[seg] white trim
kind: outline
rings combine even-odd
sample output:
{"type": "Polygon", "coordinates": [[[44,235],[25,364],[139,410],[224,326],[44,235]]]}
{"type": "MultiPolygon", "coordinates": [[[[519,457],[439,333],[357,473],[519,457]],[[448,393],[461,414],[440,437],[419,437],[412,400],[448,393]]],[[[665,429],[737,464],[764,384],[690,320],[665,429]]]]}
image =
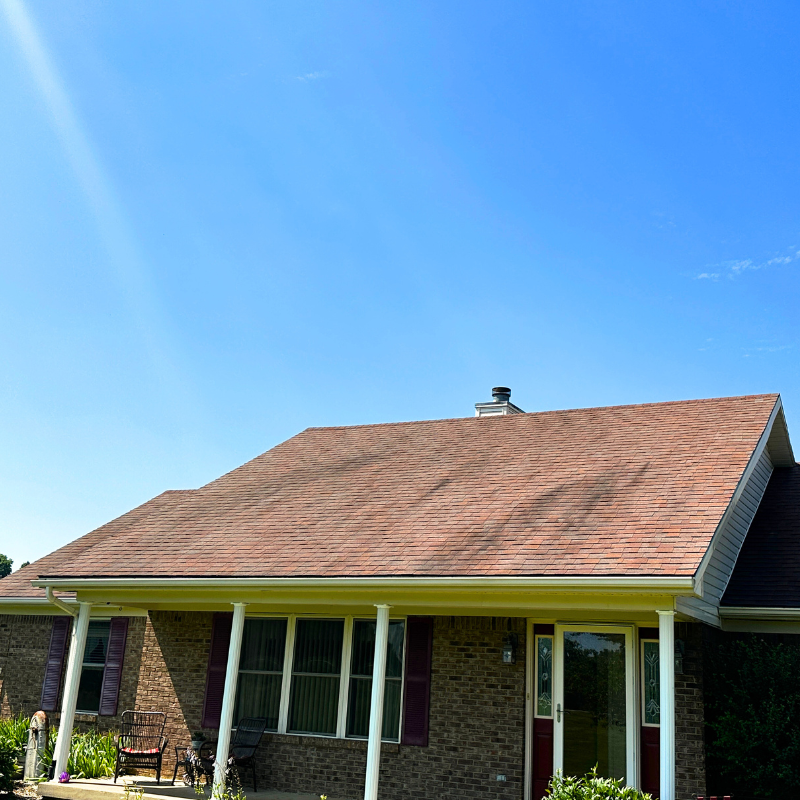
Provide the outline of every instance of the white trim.
{"type": "Polygon", "coordinates": [[[735,509],[741,496],[766,447],[776,418],[782,410],[782,400],[778,397],[762,434],[739,481],[732,497],[716,528],[708,547],[695,573],[694,579],[695,585],[695,593],[702,597],[704,574],[714,554],[722,532],[735,509]]]}
{"type": "Polygon", "coordinates": [[[554,754],[554,770],[563,769],[564,731],[564,721],[555,709],[564,704],[564,632],[573,632],[622,633],[625,637],[625,657],[626,673],[625,680],[626,702],[626,760],[625,781],[628,786],[638,787],[638,742],[639,730],[637,713],[634,629],[634,625],[606,624],[556,623],[555,628],[553,660],[554,754]]]}
{"type": "Polygon", "coordinates": [[[660,723],[647,723],[645,720],[645,699],[644,695],[645,687],[645,673],[644,646],[646,642],[654,642],[659,644],[659,655],[660,653],[660,640],[649,637],[643,638],[639,637],[639,660],[640,664],[639,675],[639,690],[638,690],[640,710],[640,723],[642,727],[651,727],[656,728],[660,727],[660,723]]]}
{"type": "Polygon", "coordinates": [[[638,576],[618,575],[614,576],[588,576],[474,577],[452,576],[410,578],[406,577],[269,578],[174,578],[131,577],[123,578],[41,578],[31,582],[34,587],[60,589],[71,586],[75,589],[140,588],[197,588],[201,589],[246,588],[374,588],[466,588],[544,588],[569,590],[584,589],[588,590],[597,589],[625,590],[658,594],[668,590],[681,591],[693,589],[693,578],[682,576],[638,576]]]}

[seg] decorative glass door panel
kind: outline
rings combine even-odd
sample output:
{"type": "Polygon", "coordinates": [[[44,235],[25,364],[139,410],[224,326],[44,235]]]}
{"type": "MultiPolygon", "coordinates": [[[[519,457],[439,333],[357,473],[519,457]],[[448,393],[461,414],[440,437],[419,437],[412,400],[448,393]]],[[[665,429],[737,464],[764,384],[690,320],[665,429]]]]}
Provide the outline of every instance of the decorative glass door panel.
{"type": "Polygon", "coordinates": [[[635,730],[633,684],[633,657],[630,628],[597,626],[584,627],[559,626],[556,635],[555,710],[556,732],[555,767],[568,775],[583,776],[597,765],[598,774],[604,777],[623,778],[633,786],[635,782],[635,730]]]}

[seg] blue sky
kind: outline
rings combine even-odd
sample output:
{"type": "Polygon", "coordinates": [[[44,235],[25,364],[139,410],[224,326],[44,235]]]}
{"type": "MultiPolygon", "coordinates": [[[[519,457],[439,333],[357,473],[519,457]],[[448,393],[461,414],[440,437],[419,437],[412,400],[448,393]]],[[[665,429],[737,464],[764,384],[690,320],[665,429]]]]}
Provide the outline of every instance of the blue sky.
{"type": "Polygon", "coordinates": [[[518,404],[527,411],[779,391],[800,448],[800,391],[797,314],[800,289],[799,7],[795,3],[473,2],[216,2],[0,0],[0,353],[0,549],[19,562],[38,557],[168,488],[195,488],[307,427],[469,415],[495,384],[509,385],[518,404]]]}

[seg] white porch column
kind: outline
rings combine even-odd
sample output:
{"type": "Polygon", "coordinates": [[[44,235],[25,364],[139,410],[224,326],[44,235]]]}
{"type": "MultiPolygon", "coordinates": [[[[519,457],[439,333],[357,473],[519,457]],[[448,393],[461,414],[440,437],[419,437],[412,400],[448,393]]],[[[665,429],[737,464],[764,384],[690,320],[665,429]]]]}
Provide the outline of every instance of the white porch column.
{"type": "Polygon", "coordinates": [[[388,641],[389,619],[389,605],[377,605],[377,618],[369,724],[365,789],[364,800],[377,800],[384,703],[385,672],[388,641]]]}
{"type": "Polygon", "coordinates": [[[54,756],[56,766],[54,778],[56,781],[61,773],[68,771],[68,764],[70,745],[83,662],[91,608],[91,603],[80,602],[78,614],[73,623],[71,635],[64,689],[57,739],[54,756]]]}
{"type": "Polygon", "coordinates": [[[675,769],[676,765],[675,736],[675,664],[674,623],[675,611],[659,610],[659,643],[660,717],[660,800],[675,800],[675,769]]]}
{"type": "Polygon", "coordinates": [[[236,693],[246,603],[233,603],[234,609],[220,721],[219,734],[216,753],[216,763],[214,782],[214,793],[219,789],[224,791],[225,781],[225,774],[229,753],[231,732],[236,693]]]}

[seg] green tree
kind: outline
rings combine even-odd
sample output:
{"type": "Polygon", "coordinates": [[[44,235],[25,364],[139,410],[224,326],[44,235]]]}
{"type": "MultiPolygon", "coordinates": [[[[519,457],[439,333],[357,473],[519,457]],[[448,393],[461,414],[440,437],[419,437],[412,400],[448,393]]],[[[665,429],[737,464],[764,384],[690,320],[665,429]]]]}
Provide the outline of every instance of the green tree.
{"type": "Polygon", "coordinates": [[[12,570],[13,560],[2,554],[0,554],[0,578],[3,578],[10,574],[12,570]]]}

